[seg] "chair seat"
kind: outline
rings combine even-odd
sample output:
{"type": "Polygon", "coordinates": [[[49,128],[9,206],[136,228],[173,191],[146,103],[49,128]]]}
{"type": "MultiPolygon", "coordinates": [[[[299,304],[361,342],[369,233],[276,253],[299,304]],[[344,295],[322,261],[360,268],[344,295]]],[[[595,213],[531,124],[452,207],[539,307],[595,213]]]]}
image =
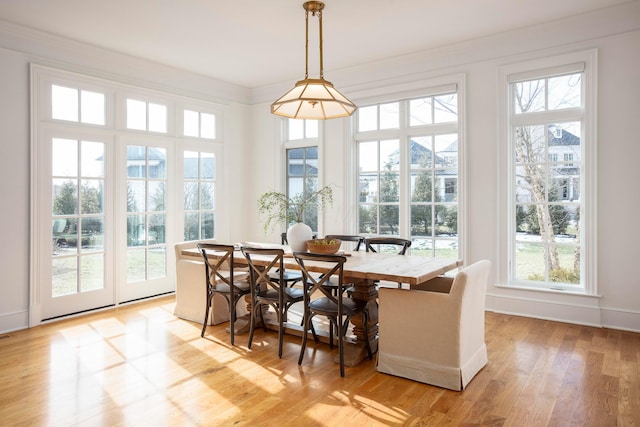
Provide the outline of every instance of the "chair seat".
{"type": "MultiPolygon", "coordinates": [[[[259,298],[272,301],[278,301],[279,295],[277,289],[271,288],[267,289],[259,292],[257,295],[259,298]]],[[[300,299],[303,297],[303,289],[291,288],[286,287],[288,288],[283,288],[283,292],[285,293],[286,298],[291,300],[300,299]]]]}
{"type": "Polygon", "coordinates": [[[299,281],[297,280],[302,280],[302,273],[298,271],[293,271],[285,270],[283,273],[283,277],[285,281],[290,281],[294,280],[299,281]]]}
{"type": "Polygon", "coordinates": [[[303,298],[304,294],[303,290],[302,289],[294,288],[287,288],[285,289],[284,290],[285,294],[289,296],[292,299],[299,299],[303,298]]]}
{"type": "MultiPolygon", "coordinates": [[[[309,308],[317,314],[328,316],[336,316],[338,313],[338,305],[333,301],[326,297],[313,300],[309,304],[309,308]]],[[[355,315],[361,308],[361,304],[350,298],[343,298],[343,314],[350,316],[355,315]]]]}
{"type": "MultiPolygon", "coordinates": [[[[293,271],[285,270],[283,273],[283,280],[286,282],[296,282],[302,280],[302,275],[301,273],[297,271],[293,271]]],[[[278,272],[270,272],[269,276],[271,280],[278,281],[280,277],[278,272]]]]}
{"type": "MultiPolygon", "coordinates": [[[[233,276],[234,280],[244,280],[248,278],[248,272],[246,271],[235,271],[234,269],[233,276]]],[[[230,271],[226,270],[218,270],[221,276],[228,279],[231,276],[230,271]]],[[[221,282],[221,279],[217,278],[217,282],[221,282]]]]}
{"type": "MultiPolygon", "coordinates": [[[[245,272],[240,272],[243,274],[238,274],[234,272],[234,286],[240,290],[248,292],[250,289],[250,285],[248,281],[246,281],[248,274],[245,272]]],[[[216,292],[225,293],[230,293],[230,289],[229,285],[221,281],[219,281],[215,286],[216,292]]],[[[228,277],[228,275],[224,277],[228,277]]]]}
{"type": "MultiPolygon", "coordinates": [[[[335,294],[336,293],[338,288],[338,284],[334,283],[329,280],[329,281],[326,282],[322,284],[322,286],[331,289],[334,293],[335,294]]],[[[343,284],[343,292],[345,292],[349,294],[353,292],[355,290],[355,286],[344,286],[343,284]]]]}

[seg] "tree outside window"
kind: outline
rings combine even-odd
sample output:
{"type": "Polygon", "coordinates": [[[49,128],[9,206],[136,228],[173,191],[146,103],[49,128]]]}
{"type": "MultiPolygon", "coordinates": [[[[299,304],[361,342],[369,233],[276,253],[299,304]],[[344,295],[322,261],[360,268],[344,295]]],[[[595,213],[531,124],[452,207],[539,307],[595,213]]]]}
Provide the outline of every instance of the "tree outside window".
{"type": "Polygon", "coordinates": [[[582,205],[579,188],[582,170],[581,164],[582,94],[582,72],[573,74],[511,83],[513,110],[511,134],[514,181],[512,196],[515,217],[514,254],[515,262],[513,276],[516,281],[549,282],[568,284],[580,284],[581,276],[580,210],[582,205]]]}

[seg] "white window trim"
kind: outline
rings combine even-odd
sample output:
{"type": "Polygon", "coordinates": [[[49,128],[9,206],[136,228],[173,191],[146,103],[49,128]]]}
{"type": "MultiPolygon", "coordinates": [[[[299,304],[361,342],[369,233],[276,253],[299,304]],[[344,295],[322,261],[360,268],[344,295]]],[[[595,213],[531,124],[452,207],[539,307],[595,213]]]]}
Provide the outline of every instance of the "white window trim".
{"type": "MultiPolygon", "coordinates": [[[[43,320],[41,283],[47,272],[42,270],[47,261],[42,254],[42,248],[47,246],[47,242],[41,243],[42,237],[50,233],[50,224],[41,220],[45,206],[40,200],[43,173],[48,169],[40,163],[48,161],[39,154],[43,139],[52,135],[68,134],[73,135],[95,134],[115,142],[115,148],[108,150],[109,155],[120,159],[126,155],[123,142],[146,141],[151,138],[168,147],[168,156],[173,159],[167,170],[168,183],[167,206],[167,280],[173,281],[175,264],[172,244],[182,240],[183,231],[175,220],[182,204],[174,202],[179,195],[176,187],[182,187],[182,178],[175,173],[179,169],[175,163],[182,160],[182,150],[198,146],[200,151],[214,151],[217,159],[216,185],[224,190],[223,150],[225,113],[229,110],[228,106],[190,98],[179,94],[149,89],[118,81],[31,63],[30,67],[31,81],[30,151],[30,240],[29,327],[38,326],[43,320]],[[49,88],[51,84],[104,93],[106,105],[106,125],[99,125],[51,119],[51,97],[49,88]],[[128,97],[167,105],[167,133],[126,129],[126,111],[125,104],[128,97]],[[189,138],[190,145],[182,134],[180,117],[184,108],[215,114],[216,118],[216,140],[189,138]]],[[[225,209],[219,209],[225,204],[216,199],[216,230],[226,230],[229,219],[225,209]]],[[[121,241],[121,219],[115,218],[111,222],[115,234],[114,245],[119,245],[121,241]]],[[[109,189],[119,186],[119,175],[111,169],[112,177],[105,181],[109,189]]],[[[123,256],[111,247],[104,247],[108,258],[123,256]]],[[[113,209],[117,212],[121,201],[113,195],[113,209]]],[[[216,198],[226,198],[226,191],[217,191],[216,198]]],[[[112,272],[117,283],[121,278],[122,272],[112,272]]],[[[116,288],[115,299],[120,300],[116,288]]],[[[116,215],[112,211],[104,215],[116,215]]]]}
{"type": "MultiPolygon", "coordinates": [[[[224,200],[226,199],[224,183],[225,169],[222,161],[223,151],[223,147],[221,143],[213,140],[204,140],[193,137],[183,137],[183,140],[178,140],[176,147],[174,175],[176,186],[174,193],[176,202],[173,211],[175,222],[175,237],[177,241],[181,241],[184,233],[184,153],[185,151],[204,152],[209,152],[214,154],[215,158],[216,175],[214,179],[215,185],[216,198],[222,195],[224,200]]],[[[228,224],[227,208],[225,210],[226,203],[221,206],[216,203],[214,208],[216,224],[228,224]]],[[[215,225],[215,231],[216,239],[224,241],[228,240],[228,230],[219,230],[219,225],[215,225]]]]}
{"type": "MultiPolygon", "coordinates": [[[[287,167],[288,163],[287,158],[287,150],[291,149],[312,147],[316,146],[318,151],[318,188],[322,188],[326,185],[324,177],[324,159],[325,155],[324,150],[324,121],[318,119],[318,136],[315,138],[307,138],[292,140],[288,140],[288,118],[276,118],[280,123],[280,128],[281,154],[279,157],[280,165],[276,165],[280,173],[278,174],[280,181],[278,185],[282,193],[287,194],[287,167]]],[[[314,230],[318,236],[324,235],[324,214],[323,210],[318,210],[318,230],[314,230]]],[[[287,231],[286,225],[283,225],[282,233],[287,231]]]]}
{"type": "Polygon", "coordinates": [[[597,121],[597,49],[588,50],[505,65],[499,68],[498,107],[498,134],[499,138],[498,149],[498,222],[499,226],[498,241],[498,259],[496,263],[497,283],[508,288],[516,288],[559,293],[576,293],[588,295],[598,295],[597,280],[597,121]],[[511,172],[510,143],[510,129],[512,124],[510,117],[509,84],[514,81],[547,76],[551,73],[577,71],[584,66],[584,126],[582,138],[583,167],[580,193],[586,195],[581,207],[584,216],[581,232],[581,244],[583,248],[583,269],[582,273],[584,288],[576,288],[569,291],[551,289],[550,285],[542,286],[526,286],[510,283],[509,266],[512,251],[513,219],[509,212],[511,205],[511,189],[514,184],[511,172]]]}
{"type": "MultiPolygon", "coordinates": [[[[355,100],[356,105],[371,105],[423,97],[435,96],[456,91],[458,98],[458,115],[457,132],[459,136],[458,147],[458,241],[459,253],[463,260],[469,258],[467,240],[467,199],[466,146],[467,142],[466,131],[466,106],[467,102],[466,89],[466,73],[457,73],[452,75],[440,76],[424,76],[420,79],[397,84],[380,86],[358,92],[352,93],[351,98],[355,100]]],[[[354,201],[359,193],[358,187],[359,183],[358,170],[356,163],[358,145],[356,115],[351,116],[351,129],[349,151],[346,156],[349,161],[348,172],[350,180],[350,204],[354,201]]],[[[400,193],[400,203],[407,203],[408,194],[400,193]]],[[[407,132],[400,135],[401,139],[412,134],[412,129],[407,128],[407,132]]],[[[358,222],[356,217],[349,220],[354,230],[358,222]]],[[[404,229],[401,225],[401,232],[409,235],[408,225],[404,229]]],[[[374,131],[381,138],[385,131],[374,131]]],[[[401,143],[401,156],[403,155],[401,143]]],[[[358,215],[357,209],[354,215],[358,215]]]]}

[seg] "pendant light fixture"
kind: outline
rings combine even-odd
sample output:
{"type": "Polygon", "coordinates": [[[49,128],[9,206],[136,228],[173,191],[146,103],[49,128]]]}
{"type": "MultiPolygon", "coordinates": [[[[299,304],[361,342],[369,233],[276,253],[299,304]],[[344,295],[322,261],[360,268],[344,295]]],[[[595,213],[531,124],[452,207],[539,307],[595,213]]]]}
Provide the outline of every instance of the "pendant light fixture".
{"type": "Polygon", "coordinates": [[[271,113],[286,117],[300,119],[312,119],[321,120],[349,116],[358,108],[334,87],[332,83],[324,79],[323,68],[322,11],[324,7],[324,3],[320,1],[308,1],[303,4],[305,11],[306,30],[305,59],[305,78],[297,82],[294,87],[277,100],[271,104],[271,113]],[[308,66],[309,60],[308,48],[309,38],[309,13],[319,18],[319,78],[309,78],[308,66]]]}

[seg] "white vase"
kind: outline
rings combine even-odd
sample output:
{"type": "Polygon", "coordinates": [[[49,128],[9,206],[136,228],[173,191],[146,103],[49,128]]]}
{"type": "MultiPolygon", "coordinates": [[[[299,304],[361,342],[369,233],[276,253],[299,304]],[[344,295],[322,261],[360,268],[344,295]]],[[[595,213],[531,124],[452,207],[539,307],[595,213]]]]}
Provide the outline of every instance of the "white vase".
{"type": "Polygon", "coordinates": [[[299,222],[290,226],[287,231],[287,239],[289,246],[293,252],[300,251],[306,252],[307,250],[306,241],[312,239],[313,235],[312,230],[309,226],[301,222],[299,222]]]}

